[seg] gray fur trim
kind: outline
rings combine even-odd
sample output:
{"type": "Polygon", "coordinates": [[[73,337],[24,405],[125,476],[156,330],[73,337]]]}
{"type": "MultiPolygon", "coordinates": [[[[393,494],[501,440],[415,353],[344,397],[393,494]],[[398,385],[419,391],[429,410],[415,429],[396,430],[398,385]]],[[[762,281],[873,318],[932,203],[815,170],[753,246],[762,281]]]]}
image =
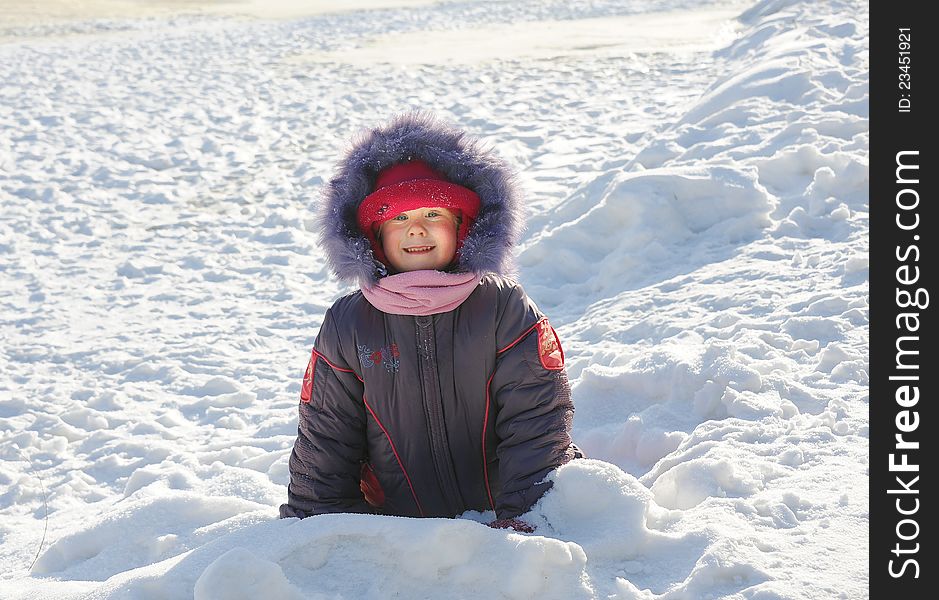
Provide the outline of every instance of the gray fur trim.
{"type": "Polygon", "coordinates": [[[388,272],[375,258],[367,238],[357,229],[356,212],[360,203],[371,191],[378,173],[385,168],[408,159],[421,159],[443,174],[451,181],[475,191],[481,199],[480,211],[459,252],[457,272],[491,272],[510,277],[516,274],[512,253],[522,230],[521,194],[514,173],[507,163],[480,142],[425,111],[415,111],[396,116],[385,125],[361,132],[354,137],[351,147],[340,161],[332,178],[325,187],[323,200],[318,212],[319,240],[326,253],[330,267],[340,280],[356,282],[361,286],[374,284],[388,272]]]}

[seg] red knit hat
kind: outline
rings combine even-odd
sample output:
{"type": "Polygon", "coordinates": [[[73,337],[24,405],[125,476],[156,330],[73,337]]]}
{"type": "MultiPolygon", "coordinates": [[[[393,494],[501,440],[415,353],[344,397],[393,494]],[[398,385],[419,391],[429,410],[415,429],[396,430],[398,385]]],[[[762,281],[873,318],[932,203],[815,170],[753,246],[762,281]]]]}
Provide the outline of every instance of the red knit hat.
{"type": "Polygon", "coordinates": [[[376,259],[387,265],[387,259],[376,236],[381,224],[406,211],[427,207],[444,207],[458,213],[462,218],[457,234],[457,252],[460,248],[481,206],[479,196],[468,188],[449,182],[446,178],[423,161],[416,159],[390,166],[379,173],[373,192],[362,201],[357,210],[358,227],[370,242],[376,259]]]}

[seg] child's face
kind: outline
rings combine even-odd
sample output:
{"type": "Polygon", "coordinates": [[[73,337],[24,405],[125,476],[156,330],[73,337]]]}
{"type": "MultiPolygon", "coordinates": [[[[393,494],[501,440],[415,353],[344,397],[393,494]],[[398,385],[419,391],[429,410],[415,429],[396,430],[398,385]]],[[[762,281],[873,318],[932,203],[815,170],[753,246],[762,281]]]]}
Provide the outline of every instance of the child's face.
{"type": "Polygon", "coordinates": [[[444,270],[451,263],[455,255],[457,240],[457,218],[451,210],[438,207],[426,207],[403,212],[383,223],[379,231],[382,248],[391,266],[398,272],[403,272],[426,269],[444,270]]]}

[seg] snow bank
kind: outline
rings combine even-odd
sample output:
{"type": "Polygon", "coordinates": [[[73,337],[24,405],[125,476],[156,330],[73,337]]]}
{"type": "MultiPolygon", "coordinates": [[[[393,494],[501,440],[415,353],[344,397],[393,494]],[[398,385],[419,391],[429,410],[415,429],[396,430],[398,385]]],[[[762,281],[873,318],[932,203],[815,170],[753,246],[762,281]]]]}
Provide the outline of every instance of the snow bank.
{"type": "Polygon", "coordinates": [[[546,298],[544,310],[556,309],[555,300],[568,297],[579,299],[586,297],[604,298],[649,282],[649,278],[667,275],[672,268],[684,269],[715,260],[709,250],[719,248],[723,253],[735,244],[754,240],[770,223],[768,215],[771,209],[769,198],[756,179],[756,171],[718,167],[712,168],[664,169],[651,173],[614,173],[611,181],[601,193],[580,193],[558,207],[557,222],[525,245],[518,257],[526,279],[533,281],[534,296],[546,298]],[[586,265],[582,257],[592,257],[586,265]]]}

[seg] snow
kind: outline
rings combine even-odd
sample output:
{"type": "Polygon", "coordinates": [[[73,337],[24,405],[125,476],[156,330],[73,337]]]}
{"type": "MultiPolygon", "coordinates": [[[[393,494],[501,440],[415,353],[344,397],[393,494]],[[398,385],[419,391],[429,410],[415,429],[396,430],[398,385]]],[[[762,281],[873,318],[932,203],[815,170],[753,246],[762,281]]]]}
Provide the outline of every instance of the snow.
{"type": "Polygon", "coordinates": [[[623,57],[636,52],[645,52],[652,48],[659,52],[675,53],[710,50],[733,38],[735,28],[732,20],[739,13],[730,2],[729,6],[697,7],[693,10],[661,10],[649,13],[635,13],[624,16],[609,15],[601,17],[558,20],[491,23],[484,27],[413,31],[378,36],[357,47],[302,56],[299,60],[334,61],[364,66],[380,63],[403,65],[451,65],[455,63],[474,64],[488,60],[527,59],[547,59],[582,55],[593,57],[623,57]]]}
{"type": "Polygon", "coordinates": [[[514,0],[510,2],[361,2],[331,14],[325,3],[127,3],[102,0],[46,20],[23,2],[0,5],[0,337],[0,598],[384,598],[823,599],[867,597],[868,464],[868,6],[863,2],[661,0],[641,3],[514,0]],[[552,472],[554,487],[524,518],[538,528],[531,535],[484,527],[493,514],[470,512],[454,520],[345,515],[278,520],[275,507],[284,502],[301,376],[325,309],[347,290],[328,275],[311,218],[319,189],[351,134],[400,110],[426,107],[482,137],[518,168],[528,200],[528,227],[517,250],[520,281],[559,331],[573,388],[575,440],[589,456],[552,472]]]}

